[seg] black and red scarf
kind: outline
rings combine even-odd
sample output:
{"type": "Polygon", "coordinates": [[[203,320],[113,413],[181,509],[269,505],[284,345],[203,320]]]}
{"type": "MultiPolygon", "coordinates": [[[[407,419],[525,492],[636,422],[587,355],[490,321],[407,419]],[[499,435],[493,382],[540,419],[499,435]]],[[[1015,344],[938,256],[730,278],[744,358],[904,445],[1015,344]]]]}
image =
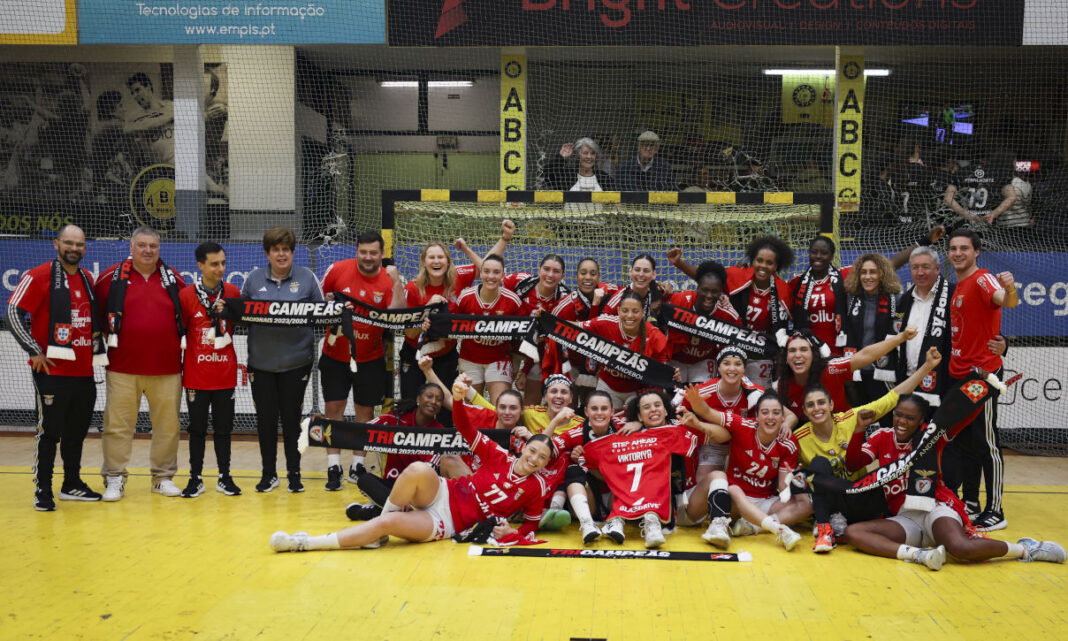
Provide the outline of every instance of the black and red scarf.
{"type": "MultiPolygon", "coordinates": [[[[67,273],[58,259],[52,259],[50,270],[50,299],[48,345],[45,354],[47,358],[72,361],[76,360],[75,350],[71,346],[74,336],[72,317],[72,305],[67,273]]],[[[93,365],[107,365],[108,361],[102,332],[103,324],[95,299],[92,285],[85,270],[78,268],[77,273],[81,280],[88,299],[91,315],[91,333],[93,356],[93,365]]]]}
{"type": "MultiPolygon", "coordinates": [[[[863,342],[866,305],[870,304],[866,295],[850,296],[847,314],[843,319],[843,329],[846,335],[846,347],[857,351],[865,347],[863,342]]],[[[898,333],[895,324],[897,320],[897,296],[881,293],[877,296],[873,342],[879,342],[898,333]]],[[[880,381],[891,382],[896,381],[897,360],[897,350],[893,350],[875,362],[873,378],[880,381]]],[[[859,380],[860,370],[854,371],[854,379],[859,380]]]]}
{"type": "MultiPolygon", "coordinates": [[[[231,344],[232,340],[229,331],[229,324],[227,320],[221,317],[215,308],[216,304],[222,297],[225,285],[221,282],[215,290],[207,290],[202,283],[194,283],[194,290],[199,303],[205,310],[212,323],[208,333],[208,338],[213,341],[214,350],[220,350],[231,344]]],[[[182,340],[182,347],[185,348],[185,336],[182,340]]]]}
{"type": "MultiPolygon", "coordinates": [[[[810,267],[805,270],[800,278],[798,289],[794,293],[793,307],[795,311],[794,326],[795,330],[809,329],[808,311],[810,306],[812,293],[817,280],[810,267]]],[[[846,336],[842,331],[842,322],[847,312],[847,294],[844,287],[844,279],[837,268],[829,266],[827,275],[835,297],[836,336],[836,347],[845,347],[846,336]]]]}
{"type": "MultiPolygon", "coordinates": [[[[108,347],[117,348],[123,320],[126,290],[131,276],[134,270],[132,258],[128,257],[117,266],[113,273],[108,297],[107,310],[107,317],[108,347]]],[[[160,259],[157,263],[156,267],[161,279],[161,285],[165,288],[171,299],[174,309],[174,319],[179,337],[184,339],[186,331],[181,316],[181,308],[179,298],[179,282],[177,274],[160,259]]]]}

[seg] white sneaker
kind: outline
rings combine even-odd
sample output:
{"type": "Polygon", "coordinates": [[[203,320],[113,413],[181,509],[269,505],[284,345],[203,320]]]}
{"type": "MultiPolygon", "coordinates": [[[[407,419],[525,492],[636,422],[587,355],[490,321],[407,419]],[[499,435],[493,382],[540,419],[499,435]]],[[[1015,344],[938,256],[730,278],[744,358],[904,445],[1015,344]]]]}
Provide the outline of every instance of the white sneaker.
{"type": "Polygon", "coordinates": [[[102,500],[108,502],[115,502],[120,500],[124,494],[125,479],[121,476],[106,476],[106,486],[102,496],[102,500]]]}
{"type": "Polygon", "coordinates": [[[718,517],[712,519],[708,527],[702,536],[703,540],[721,549],[728,549],[731,540],[728,530],[729,517],[718,517]]]}
{"type": "Polygon", "coordinates": [[[1042,561],[1058,563],[1066,563],[1066,550],[1059,544],[1052,541],[1038,541],[1032,538],[1024,537],[1017,542],[1024,548],[1025,553],[1021,560],[1026,562],[1037,561],[1042,561]]]}
{"type": "Polygon", "coordinates": [[[920,550],[914,562],[924,565],[933,571],[937,571],[941,569],[946,560],[946,549],[942,544],[934,548],[928,548],[920,550]]]}
{"type": "Polygon", "coordinates": [[[760,528],[747,520],[743,518],[737,518],[730,525],[730,534],[736,537],[747,536],[756,534],[762,531],[760,528]]]}
{"type": "Polygon", "coordinates": [[[666,542],[662,529],[662,525],[657,514],[650,512],[644,515],[640,525],[645,547],[648,549],[658,548],[666,542]]]}
{"type": "Polygon", "coordinates": [[[602,534],[601,530],[596,525],[592,520],[580,522],[580,531],[582,535],[584,544],[587,545],[599,538],[602,534]]]}
{"type": "Polygon", "coordinates": [[[171,479],[163,479],[153,485],[152,491],[166,497],[177,497],[181,495],[181,491],[176,484],[175,485],[171,479]]]}
{"type": "Polygon", "coordinates": [[[780,525],[779,529],[776,535],[776,541],[782,544],[782,545],[787,551],[791,551],[801,539],[801,535],[785,525],[780,525]]]}
{"type": "Polygon", "coordinates": [[[622,517],[616,517],[609,520],[605,525],[602,531],[602,533],[618,544],[622,544],[625,540],[624,529],[624,523],[622,517]]]}
{"type": "Polygon", "coordinates": [[[270,538],[269,544],[272,549],[277,552],[297,552],[304,551],[310,536],[305,532],[296,532],[291,535],[283,531],[276,531],[270,538]]]}

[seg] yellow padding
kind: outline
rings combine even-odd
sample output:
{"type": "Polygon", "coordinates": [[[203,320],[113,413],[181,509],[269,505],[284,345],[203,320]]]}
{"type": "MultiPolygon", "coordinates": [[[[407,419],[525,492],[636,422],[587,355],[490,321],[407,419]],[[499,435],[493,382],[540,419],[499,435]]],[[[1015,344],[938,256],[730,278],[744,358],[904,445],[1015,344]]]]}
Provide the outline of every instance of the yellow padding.
{"type": "Polygon", "coordinates": [[[735,204],[736,200],[736,194],[733,192],[709,192],[706,196],[706,202],[710,204],[735,204]]]}
{"type": "Polygon", "coordinates": [[[591,192],[591,202],[598,203],[619,203],[621,199],[620,191],[604,191],[602,192],[591,192]]]}
{"type": "Polygon", "coordinates": [[[656,191],[648,193],[648,202],[651,204],[678,204],[678,192],[662,192],[656,191]]]}
{"type": "Polygon", "coordinates": [[[444,189],[422,189],[421,192],[421,200],[425,202],[449,202],[451,198],[450,194],[450,190],[444,189]]]}
{"type": "Polygon", "coordinates": [[[536,191],[534,194],[534,203],[563,203],[563,192],[559,191],[536,191]]]}
{"type": "Polygon", "coordinates": [[[478,190],[477,195],[477,202],[505,202],[506,196],[506,192],[502,190],[478,190]]]}
{"type": "Polygon", "coordinates": [[[773,193],[764,193],[764,202],[767,204],[793,204],[793,192],[773,192],[773,193]]]}

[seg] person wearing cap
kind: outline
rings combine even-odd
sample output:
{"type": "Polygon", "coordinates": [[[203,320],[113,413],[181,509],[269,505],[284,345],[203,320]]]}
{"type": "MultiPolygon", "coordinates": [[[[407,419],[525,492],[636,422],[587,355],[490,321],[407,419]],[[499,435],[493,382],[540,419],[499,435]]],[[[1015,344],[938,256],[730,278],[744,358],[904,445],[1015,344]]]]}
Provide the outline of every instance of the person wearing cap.
{"type": "Polygon", "coordinates": [[[661,139],[654,131],[644,131],[637,139],[638,151],[637,155],[621,164],[619,168],[617,177],[620,190],[625,191],[675,191],[679,188],[673,172],[666,161],[657,156],[661,139]]]}

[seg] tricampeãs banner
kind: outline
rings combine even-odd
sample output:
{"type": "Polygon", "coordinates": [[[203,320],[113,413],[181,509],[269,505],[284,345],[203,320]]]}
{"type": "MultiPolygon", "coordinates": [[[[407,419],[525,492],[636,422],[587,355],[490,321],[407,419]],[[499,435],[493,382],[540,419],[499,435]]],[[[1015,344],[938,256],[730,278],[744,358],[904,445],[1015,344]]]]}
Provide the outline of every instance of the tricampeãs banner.
{"type": "MultiPolygon", "coordinates": [[[[307,429],[308,445],[312,446],[371,451],[388,454],[419,455],[467,455],[471,453],[468,443],[455,428],[423,428],[411,426],[394,426],[332,420],[317,416],[308,421],[307,429]]],[[[478,430],[505,449],[509,447],[510,431],[498,429],[478,430]]]]}
{"type": "Polygon", "coordinates": [[[388,0],[388,43],[392,46],[624,46],[661,45],[665,46],[724,45],[992,45],[1022,45],[1024,2],[997,0],[471,0],[388,0]]]}

